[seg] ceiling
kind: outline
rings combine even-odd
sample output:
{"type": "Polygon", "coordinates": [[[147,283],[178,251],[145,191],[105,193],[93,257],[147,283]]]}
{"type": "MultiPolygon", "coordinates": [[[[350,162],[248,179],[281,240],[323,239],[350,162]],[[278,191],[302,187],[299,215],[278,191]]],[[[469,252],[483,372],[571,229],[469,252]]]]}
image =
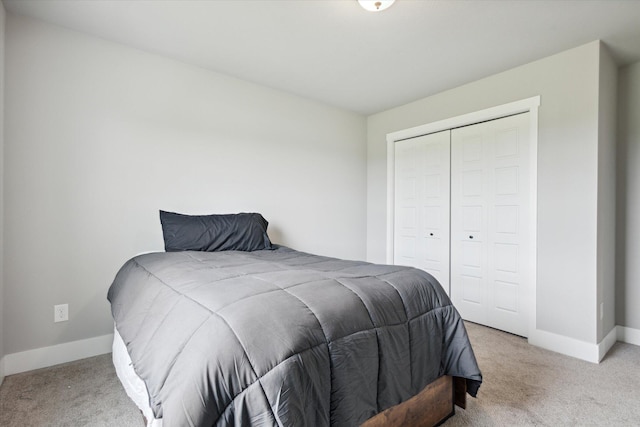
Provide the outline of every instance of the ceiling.
{"type": "Polygon", "coordinates": [[[4,0],[5,7],[11,13],[21,14],[176,59],[245,80],[295,94],[366,115],[382,111],[599,39],[604,40],[620,66],[640,60],[640,0],[399,0],[385,12],[373,13],[364,11],[355,0],[217,0],[201,1],[177,0],[4,0]]]}

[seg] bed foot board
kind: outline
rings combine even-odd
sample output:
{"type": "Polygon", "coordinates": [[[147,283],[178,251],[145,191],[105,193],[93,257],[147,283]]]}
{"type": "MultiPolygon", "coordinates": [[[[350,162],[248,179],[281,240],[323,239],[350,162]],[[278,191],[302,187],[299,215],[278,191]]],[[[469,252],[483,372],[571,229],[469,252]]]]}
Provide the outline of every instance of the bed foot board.
{"type": "Polygon", "coordinates": [[[458,377],[453,377],[454,395],[454,401],[455,405],[463,409],[466,409],[466,398],[467,394],[466,379],[458,377]]]}
{"type": "Polygon", "coordinates": [[[361,427],[431,427],[441,424],[455,413],[454,405],[466,409],[466,379],[448,376],[442,376],[425,387],[419,394],[404,402],[388,409],[367,420],[361,427]]]}

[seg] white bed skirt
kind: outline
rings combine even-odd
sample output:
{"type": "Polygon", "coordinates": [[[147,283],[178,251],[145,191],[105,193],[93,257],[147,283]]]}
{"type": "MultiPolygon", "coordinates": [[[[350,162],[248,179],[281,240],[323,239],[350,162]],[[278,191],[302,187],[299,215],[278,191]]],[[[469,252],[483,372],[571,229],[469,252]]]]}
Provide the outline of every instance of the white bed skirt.
{"type": "Polygon", "coordinates": [[[147,421],[147,427],[162,427],[162,419],[155,419],[149,404],[149,395],[145,383],[138,377],[133,368],[131,360],[123,340],[114,325],[114,337],[112,357],[114,366],[117,374],[127,394],[141,411],[147,421]]]}

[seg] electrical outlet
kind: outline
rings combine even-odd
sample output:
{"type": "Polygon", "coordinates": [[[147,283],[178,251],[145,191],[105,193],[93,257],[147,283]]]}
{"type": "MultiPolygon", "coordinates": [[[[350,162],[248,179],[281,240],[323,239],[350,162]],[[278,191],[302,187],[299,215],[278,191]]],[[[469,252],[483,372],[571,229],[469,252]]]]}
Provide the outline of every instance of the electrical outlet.
{"type": "Polygon", "coordinates": [[[54,322],[57,322],[68,321],[68,304],[63,304],[59,305],[54,305],[54,322]]]}

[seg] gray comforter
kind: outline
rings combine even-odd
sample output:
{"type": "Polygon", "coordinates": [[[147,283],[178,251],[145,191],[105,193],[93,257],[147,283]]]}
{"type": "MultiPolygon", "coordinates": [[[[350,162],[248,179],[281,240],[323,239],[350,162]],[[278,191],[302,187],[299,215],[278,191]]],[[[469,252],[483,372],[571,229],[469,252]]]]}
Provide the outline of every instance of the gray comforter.
{"type": "Polygon", "coordinates": [[[151,406],[157,418],[162,417],[165,427],[180,426],[274,425],[291,426],[356,426],[375,414],[416,394],[427,384],[443,374],[467,378],[469,393],[474,396],[482,379],[462,321],[443,289],[432,276],[418,269],[341,260],[307,254],[283,247],[273,250],[250,252],[182,252],[145,254],[129,260],[118,273],[108,293],[116,326],[126,345],[135,370],[148,386],[151,406]]]}

